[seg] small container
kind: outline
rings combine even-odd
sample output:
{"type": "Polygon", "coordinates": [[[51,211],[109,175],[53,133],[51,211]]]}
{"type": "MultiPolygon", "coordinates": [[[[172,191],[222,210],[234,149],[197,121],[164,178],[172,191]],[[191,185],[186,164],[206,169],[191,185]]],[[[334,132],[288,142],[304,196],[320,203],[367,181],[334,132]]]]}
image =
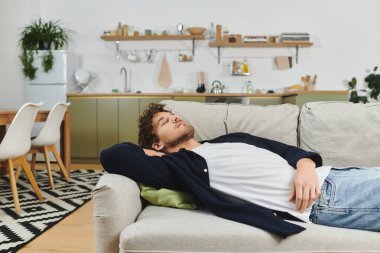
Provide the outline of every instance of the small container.
{"type": "Polygon", "coordinates": [[[129,28],[128,25],[123,25],[122,28],[123,30],[122,35],[124,36],[128,36],[128,32],[129,28]]]}
{"type": "Polygon", "coordinates": [[[222,43],[222,26],[220,25],[216,25],[216,43],[222,43]]]}

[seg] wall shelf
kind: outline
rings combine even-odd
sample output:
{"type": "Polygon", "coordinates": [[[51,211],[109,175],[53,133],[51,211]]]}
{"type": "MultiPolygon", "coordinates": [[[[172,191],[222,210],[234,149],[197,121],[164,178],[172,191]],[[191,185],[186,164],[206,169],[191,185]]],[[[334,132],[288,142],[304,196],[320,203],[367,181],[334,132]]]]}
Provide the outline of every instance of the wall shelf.
{"type": "Polygon", "coordinates": [[[222,43],[210,42],[208,47],[214,47],[218,49],[218,62],[220,65],[220,54],[221,56],[220,49],[223,48],[280,48],[295,47],[296,49],[296,63],[298,63],[299,54],[298,53],[300,47],[310,47],[314,44],[310,42],[291,42],[271,43],[246,43],[242,42],[238,43],[239,42],[233,43],[222,43]]]}

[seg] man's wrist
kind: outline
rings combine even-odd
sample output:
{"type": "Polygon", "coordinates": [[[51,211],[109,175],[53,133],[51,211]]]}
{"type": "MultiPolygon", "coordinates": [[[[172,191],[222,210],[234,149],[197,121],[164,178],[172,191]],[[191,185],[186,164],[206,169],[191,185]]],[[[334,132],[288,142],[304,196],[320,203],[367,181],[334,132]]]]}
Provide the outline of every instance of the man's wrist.
{"type": "Polygon", "coordinates": [[[298,160],[296,164],[296,168],[298,169],[309,168],[315,169],[316,167],[316,163],[312,160],[309,158],[303,158],[299,160],[298,160]]]}

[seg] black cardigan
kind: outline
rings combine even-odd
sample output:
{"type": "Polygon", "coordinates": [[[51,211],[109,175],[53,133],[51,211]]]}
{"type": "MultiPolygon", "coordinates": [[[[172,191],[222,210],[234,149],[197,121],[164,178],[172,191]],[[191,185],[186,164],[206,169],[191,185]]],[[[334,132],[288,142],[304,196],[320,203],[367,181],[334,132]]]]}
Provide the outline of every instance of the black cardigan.
{"type": "MultiPolygon", "coordinates": [[[[276,215],[275,211],[268,209],[252,203],[232,201],[231,197],[227,197],[219,192],[212,189],[209,184],[208,168],[205,159],[201,156],[191,151],[182,149],[178,152],[158,157],[146,155],[141,147],[131,143],[121,143],[104,150],[101,153],[101,162],[104,168],[108,172],[123,175],[137,182],[157,188],[166,188],[188,192],[196,197],[202,205],[217,216],[257,227],[285,238],[290,235],[298,233],[304,230],[305,228],[285,221],[276,215]]],[[[317,167],[322,166],[322,159],[319,154],[312,152],[308,152],[298,148],[279,142],[243,133],[232,133],[207,141],[210,143],[239,142],[248,144],[271,151],[286,159],[294,169],[298,160],[304,158],[310,158],[315,162],[317,167]]]]}

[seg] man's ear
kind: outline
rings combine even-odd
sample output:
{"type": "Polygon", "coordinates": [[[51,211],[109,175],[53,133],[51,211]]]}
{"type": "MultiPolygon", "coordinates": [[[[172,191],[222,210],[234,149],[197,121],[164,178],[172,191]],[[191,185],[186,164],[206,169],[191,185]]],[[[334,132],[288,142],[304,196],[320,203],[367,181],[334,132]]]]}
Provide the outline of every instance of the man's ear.
{"type": "Polygon", "coordinates": [[[165,146],[163,145],[159,142],[154,142],[152,145],[152,149],[156,151],[162,151],[165,146]]]}

